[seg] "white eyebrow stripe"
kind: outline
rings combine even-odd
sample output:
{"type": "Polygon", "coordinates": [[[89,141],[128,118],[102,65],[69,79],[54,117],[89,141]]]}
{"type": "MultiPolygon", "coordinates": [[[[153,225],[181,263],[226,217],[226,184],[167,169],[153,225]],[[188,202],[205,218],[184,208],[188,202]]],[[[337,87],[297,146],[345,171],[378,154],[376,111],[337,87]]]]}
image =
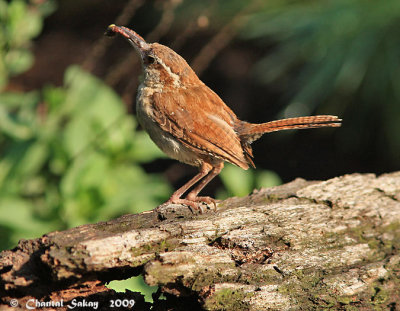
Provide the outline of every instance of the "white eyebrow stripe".
{"type": "Polygon", "coordinates": [[[165,64],[161,58],[157,58],[157,60],[163,67],[172,78],[173,80],[173,85],[178,88],[179,87],[181,86],[181,83],[179,75],[172,72],[170,68],[165,64]]]}

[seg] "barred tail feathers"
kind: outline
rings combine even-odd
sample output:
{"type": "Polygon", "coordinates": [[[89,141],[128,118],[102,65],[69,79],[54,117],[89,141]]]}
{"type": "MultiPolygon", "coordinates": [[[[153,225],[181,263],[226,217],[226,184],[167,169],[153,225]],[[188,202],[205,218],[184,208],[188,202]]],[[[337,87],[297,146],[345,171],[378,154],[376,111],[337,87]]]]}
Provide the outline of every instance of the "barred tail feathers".
{"type": "Polygon", "coordinates": [[[320,115],[316,116],[298,117],[273,121],[265,123],[259,124],[247,124],[238,131],[241,138],[243,138],[249,143],[250,143],[260,138],[263,134],[277,131],[295,129],[306,129],[310,128],[331,127],[341,127],[341,121],[337,116],[325,115],[320,115]]]}

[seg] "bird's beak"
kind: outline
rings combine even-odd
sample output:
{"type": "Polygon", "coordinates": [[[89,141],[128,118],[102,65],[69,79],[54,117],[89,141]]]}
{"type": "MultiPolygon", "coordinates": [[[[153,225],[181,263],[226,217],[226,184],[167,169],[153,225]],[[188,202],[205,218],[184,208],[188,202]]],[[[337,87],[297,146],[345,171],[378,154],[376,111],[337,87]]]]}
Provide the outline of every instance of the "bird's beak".
{"type": "Polygon", "coordinates": [[[137,50],[140,55],[142,59],[144,59],[150,49],[150,44],[146,43],[146,41],[139,35],[134,31],[128,28],[121,26],[117,26],[113,24],[109,25],[105,33],[106,36],[113,36],[117,33],[121,34],[124,37],[128,40],[133,47],[137,50]]]}

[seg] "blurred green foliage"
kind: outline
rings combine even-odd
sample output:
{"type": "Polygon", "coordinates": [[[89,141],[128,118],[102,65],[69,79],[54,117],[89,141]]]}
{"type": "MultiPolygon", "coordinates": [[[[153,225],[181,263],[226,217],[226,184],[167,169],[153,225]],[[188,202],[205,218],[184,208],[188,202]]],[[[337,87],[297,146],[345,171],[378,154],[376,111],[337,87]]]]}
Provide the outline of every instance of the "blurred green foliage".
{"type": "Polygon", "coordinates": [[[7,83],[9,77],[22,73],[32,65],[33,61],[33,55],[29,49],[32,39],[39,35],[43,26],[43,18],[49,14],[54,10],[54,3],[51,1],[46,1],[40,5],[27,5],[26,1],[20,0],[6,1],[0,0],[0,91],[7,83]]]}
{"type": "MultiPolygon", "coordinates": [[[[97,78],[76,66],[72,66],[65,72],[65,82],[63,87],[48,86],[41,90],[26,93],[2,92],[0,98],[0,249],[9,248],[22,238],[33,238],[50,231],[63,229],[81,224],[106,220],[130,212],[138,212],[152,208],[167,198],[171,190],[160,176],[146,173],[140,165],[163,155],[147,137],[145,133],[135,131],[137,125],[134,118],[127,114],[123,103],[117,94],[97,78]]],[[[1,0],[0,4],[2,17],[7,17],[2,24],[3,29],[23,28],[18,22],[36,25],[33,29],[13,43],[4,42],[4,32],[1,51],[3,66],[0,79],[4,84],[10,76],[27,69],[30,61],[18,66],[8,55],[15,52],[21,55],[31,55],[29,51],[25,50],[33,36],[39,32],[43,16],[36,12],[23,1],[12,1],[8,4],[1,0]]]]}
{"type": "Polygon", "coordinates": [[[217,198],[222,200],[233,196],[245,196],[251,193],[255,189],[263,187],[271,187],[276,186],[281,184],[282,182],[280,178],[275,172],[267,170],[258,170],[250,169],[246,171],[236,166],[227,163],[222,171],[219,175],[224,185],[224,189],[220,189],[217,194],[217,198]]]}
{"type": "Polygon", "coordinates": [[[142,132],[135,132],[136,124],[134,119],[126,113],[122,101],[112,90],[95,77],[83,71],[78,67],[70,67],[65,73],[65,88],[47,87],[41,91],[26,93],[0,93],[0,144],[1,148],[0,175],[0,224],[2,232],[1,247],[8,247],[16,243],[19,238],[33,238],[49,231],[112,218],[128,212],[138,212],[152,208],[169,195],[170,189],[160,177],[145,172],[139,164],[150,161],[163,155],[142,132]]]}
{"type": "Polygon", "coordinates": [[[259,46],[270,47],[268,51],[255,67],[255,73],[261,81],[285,94],[282,98],[282,108],[284,116],[305,115],[315,112],[340,115],[344,120],[340,144],[350,155],[365,150],[381,150],[381,159],[397,163],[400,152],[400,137],[394,133],[400,133],[400,38],[398,30],[400,29],[400,0],[375,1],[355,0],[295,1],[279,0],[264,2],[258,13],[252,14],[247,25],[242,32],[243,38],[250,39],[259,46]]]}

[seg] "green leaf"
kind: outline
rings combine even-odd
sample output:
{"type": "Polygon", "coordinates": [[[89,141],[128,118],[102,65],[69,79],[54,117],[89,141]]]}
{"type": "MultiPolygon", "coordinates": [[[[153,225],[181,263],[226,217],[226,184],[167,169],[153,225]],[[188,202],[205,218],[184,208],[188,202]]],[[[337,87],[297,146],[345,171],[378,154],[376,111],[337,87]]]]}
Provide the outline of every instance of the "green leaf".
{"type": "Polygon", "coordinates": [[[17,239],[25,238],[25,239],[37,237],[56,228],[55,223],[39,221],[33,213],[33,206],[27,200],[19,199],[21,198],[3,196],[0,200],[0,226],[10,228],[13,230],[14,234],[13,238],[16,243],[17,239]]]}
{"type": "Polygon", "coordinates": [[[74,66],[66,70],[65,81],[68,86],[65,103],[65,108],[72,114],[70,122],[67,125],[64,132],[64,141],[66,149],[72,156],[76,155],[93,142],[100,137],[107,137],[108,132],[114,127],[118,126],[121,119],[125,117],[126,113],[121,99],[107,86],[98,79],[82,70],[78,67],[74,66]]]}
{"type": "Polygon", "coordinates": [[[23,72],[27,70],[32,66],[33,62],[33,57],[31,52],[27,50],[21,49],[14,49],[10,51],[5,55],[5,63],[7,67],[7,71],[8,71],[10,75],[16,75],[23,72]]]}
{"type": "MultiPolygon", "coordinates": [[[[16,139],[25,140],[32,138],[34,134],[36,126],[36,113],[35,108],[38,101],[38,96],[37,92],[31,92],[29,93],[6,93],[0,94],[0,131],[12,137],[16,139]]],[[[2,133],[0,132],[0,138],[2,133]]]]}
{"type": "Polygon", "coordinates": [[[114,290],[117,292],[126,292],[126,290],[135,291],[137,291],[144,295],[147,302],[151,302],[153,301],[152,296],[152,294],[156,292],[158,288],[157,286],[148,286],[144,281],[142,276],[138,276],[136,277],[132,277],[128,279],[124,280],[116,281],[112,281],[106,285],[106,287],[114,290]]]}
{"type": "Polygon", "coordinates": [[[42,17],[37,10],[29,9],[25,2],[21,0],[15,0],[11,1],[8,7],[8,22],[9,38],[12,39],[13,45],[19,47],[25,44],[25,42],[37,36],[41,32],[42,26],[42,17]]]}
{"type": "Polygon", "coordinates": [[[40,172],[47,158],[49,152],[48,145],[41,141],[37,141],[30,144],[28,148],[25,151],[23,156],[18,164],[17,171],[18,174],[24,176],[36,174],[40,174],[40,172]]]}
{"type": "Polygon", "coordinates": [[[170,192],[170,188],[161,179],[146,173],[143,169],[136,165],[127,163],[120,163],[111,161],[103,155],[92,152],[84,157],[76,160],[73,165],[62,180],[62,196],[65,203],[65,217],[69,224],[76,225],[84,223],[88,221],[94,222],[111,218],[129,212],[137,212],[154,208],[165,200],[170,192]]]}

